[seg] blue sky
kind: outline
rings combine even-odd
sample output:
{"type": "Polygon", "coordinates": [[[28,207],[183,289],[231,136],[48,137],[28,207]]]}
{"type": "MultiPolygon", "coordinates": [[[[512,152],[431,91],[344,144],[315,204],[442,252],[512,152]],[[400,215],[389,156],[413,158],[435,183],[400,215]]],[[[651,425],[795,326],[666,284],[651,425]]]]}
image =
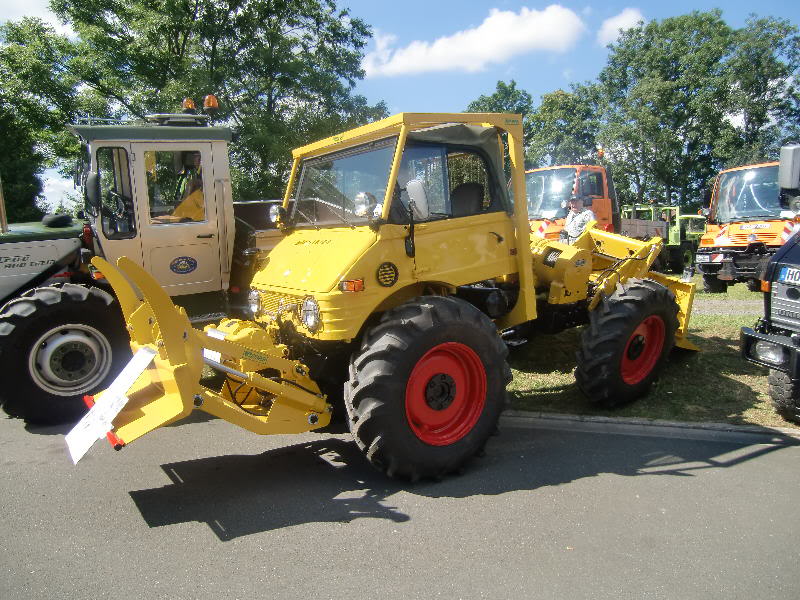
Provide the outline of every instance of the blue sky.
{"type": "Polygon", "coordinates": [[[350,8],[351,14],[363,19],[373,27],[374,38],[367,48],[367,77],[355,89],[373,102],[386,101],[390,111],[439,112],[460,111],[480,95],[493,93],[497,80],[516,80],[519,87],[529,92],[537,105],[541,95],[569,85],[595,79],[605,63],[607,55],[606,44],[615,38],[620,26],[631,26],[640,18],[646,21],[722,7],[724,20],[733,27],[743,26],[749,14],[782,17],[800,26],[800,2],[764,0],[757,3],[734,0],[711,2],[674,0],[670,2],[540,2],[505,0],[490,1],[409,0],[399,3],[370,0],[348,0],[340,3],[350,8]],[[468,70],[476,64],[482,65],[476,70],[468,70]]]}
{"type": "MultiPolygon", "coordinates": [[[[492,93],[498,80],[516,80],[518,87],[529,92],[537,105],[541,95],[570,85],[595,79],[605,63],[607,55],[606,44],[614,40],[620,27],[632,26],[640,19],[647,21],[720,7],[727,24],[736,27],[743,26],[749,14],[780,17],[800,26],[800,1],[762,0],[758,2],[735,0],[709,2],[698,0],[597,2],[587,1],[536,2],[521,0],[405,0],[399,3],[380,0],[339,0],[339,5],[350,9],[351,15],[361,18],[373,27],[373,40],[368,44],[364,65],[368,75],[355,89],[371,102],[385,101],[390,112],[455,112],[464,110],[468,103],[482,95],[492,93]]],[[[46,0],[0,0],[0,19],[17,19],[24,15],[41,16],[63,30],[48,12],[46,0]]],[[[72,191],[71,183],[51,178],[47,180],[45,193],[50,203],[56,203],[64,191],[72,191]]]]}

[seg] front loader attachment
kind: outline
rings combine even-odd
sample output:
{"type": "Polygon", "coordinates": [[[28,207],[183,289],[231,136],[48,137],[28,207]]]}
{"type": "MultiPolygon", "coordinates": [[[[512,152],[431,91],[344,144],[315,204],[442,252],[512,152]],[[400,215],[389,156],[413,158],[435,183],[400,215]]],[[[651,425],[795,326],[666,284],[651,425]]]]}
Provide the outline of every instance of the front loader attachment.
{"type": "Polygon", "coordinates": [[[159,427],[184,418],[197,408],[257,433],[297,433],[319,428],[329,424],[330,408],[315,382],[309,378],[307,367],[299,361],[284,358],[284,347],[274,343],[269,333],[256,323],[227,319],[203,332],[193,328],[184,309],[175,306],[159,284],[143,269],[125,257],[120,258],[116,268],[97,256],[91,261],[106,277],[116,292],[131,338],[131,350],[148,349],[154,358],[130,386],[121,390],[114,384],[95,398],[98,404],[102,402],[104,394],[125,394],[127,401],[111,423],[115,448],[124,445],[159,427]],[[223,377],[209,378],[215,371],[223,377]]]}
{"type": "Polygon", "coordinates": [[[592,273],[591,278],[594,289],[589,305],[590,310],[594,309],[603,297],[607,297],[615,291],[617,286],[632,278],[647,278],[656,281],[673,292],[678,309],[677,317],[679,325],[675,335],[675,345],[686,350],[700,351],[698,347],[687,339],[688,327],[696,284],[649,270],[663,247],[662,238],[656,237],[646,240],[639,240],[607,232],[588,226],[575,243],[576,246],[586,249],[592,253],[592,273]]]}

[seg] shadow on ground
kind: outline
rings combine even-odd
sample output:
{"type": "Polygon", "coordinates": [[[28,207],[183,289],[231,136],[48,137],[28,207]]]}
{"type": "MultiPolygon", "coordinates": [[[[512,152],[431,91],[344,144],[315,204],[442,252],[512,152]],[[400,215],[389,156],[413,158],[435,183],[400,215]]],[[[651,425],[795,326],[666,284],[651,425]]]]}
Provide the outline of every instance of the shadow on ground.
{"type": "Polygon", "coordinates": [[[383,519],[402,524],[412,518],[396,505],[408,505],[407,494],[431,498],[462,498],[478,495],[496,495],[564,484],[603,473],[631,476],[649,475],[691,477],[697,470],[726,468],[798,442],[790,440],[772,445],[741,441],[719,442],[601,434],[507,426],[501,435],[490,440],[487,456],[474,460],[463,475],[413,484],[389,480],[370,466],[352,441],[345,438],[321,436],[314,440],[253,455],[218,456],[161,465],[172,482],[166,486],[129,492],[133,500],[149,527],[160,527],[195,521],[208,524],[222,542],[239,537],[312,522],[346,523],[363,518],[383,519]]]}

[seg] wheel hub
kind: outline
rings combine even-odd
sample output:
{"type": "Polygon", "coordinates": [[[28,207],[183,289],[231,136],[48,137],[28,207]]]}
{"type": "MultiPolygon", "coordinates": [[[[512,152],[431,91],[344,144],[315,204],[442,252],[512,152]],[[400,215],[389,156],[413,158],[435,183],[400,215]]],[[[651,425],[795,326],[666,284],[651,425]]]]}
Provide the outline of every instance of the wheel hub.
{"type": "Polygon", "coordinates": [[[91,389],[102,381],[111,369],[111,347],[105,336],[96,329],[88,325],[74,324],[60,326],[50,330],[41,336],[32,348],[28,363],[30,376],[38,387],[51,394],[65,396],[83,393],[91,389]]]}
{"type": "Polygon", "coordinates": [[[425,391],[425,400],[427,405],[434,410],[440,411],[448,408],[452,403],[456,395],[456,384],[454,380],[450,375],[443,373],[435,374],[428,382],[425,391]]]}
{"type": "Polygon", "coordinates": [[[636,335],[630,342],[627,352],[627,356],[629,360],[635,360],[641,355],[645,348],[646,344],[646,338],[642,335],[636,335]]]}

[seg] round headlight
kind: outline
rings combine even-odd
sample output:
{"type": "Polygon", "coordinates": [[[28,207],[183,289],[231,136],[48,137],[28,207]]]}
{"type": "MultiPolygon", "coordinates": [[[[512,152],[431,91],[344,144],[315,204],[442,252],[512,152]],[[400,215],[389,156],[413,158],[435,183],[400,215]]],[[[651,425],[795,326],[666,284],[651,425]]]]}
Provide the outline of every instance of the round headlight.
{"type": "Polygon", "coordinates": [[[251,289],[248,294],[248,304],[250,311],[254,317],[258,316],[260,311],[260,295],[257,290],[251,289]]]}
{"type": "Polygon", "coordinates": [[[301,311],[301,318],[302,322],[307,329],[312,332],[316,331],[319,327],[321,323],[319,307],[317,301],[312,297],[308,297],[303,300],[301,311]]]}

